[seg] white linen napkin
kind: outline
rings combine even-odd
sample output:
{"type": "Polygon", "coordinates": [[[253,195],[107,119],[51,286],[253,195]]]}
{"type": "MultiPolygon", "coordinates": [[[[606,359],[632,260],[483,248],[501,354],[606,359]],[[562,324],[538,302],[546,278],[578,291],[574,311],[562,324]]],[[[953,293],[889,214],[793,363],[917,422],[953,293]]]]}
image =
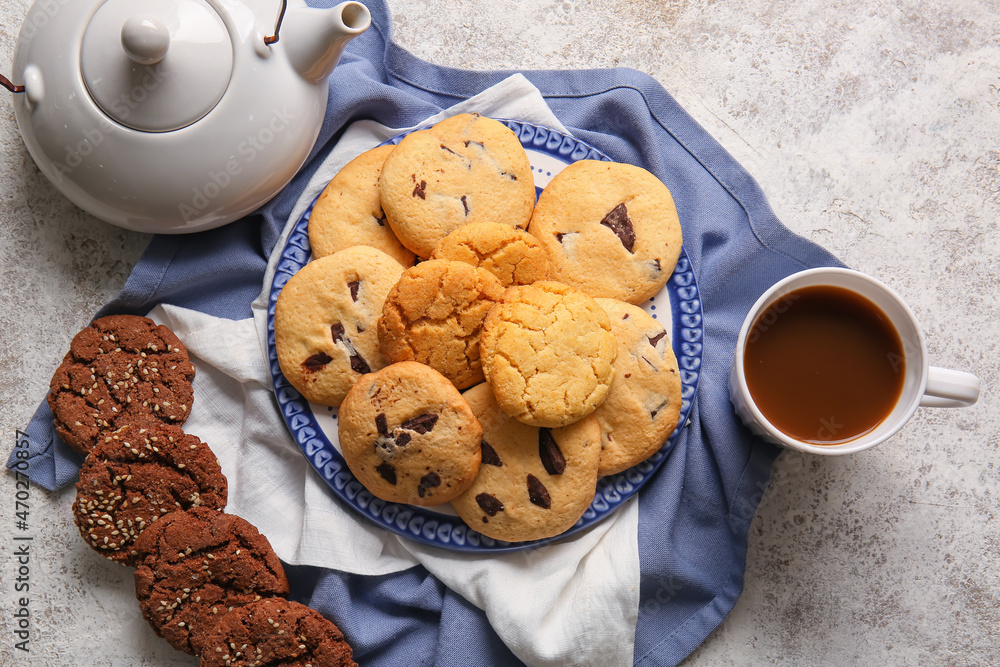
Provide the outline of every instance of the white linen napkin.
{"type": "MultiPolygon", "coordinates": [[[[287,563],[319,566],[361,575],[384,575],[420,564],[466,600],[484,610],[493,628],[516,656],[529,665],[628,665],[632,660],[639,597],[638,496],[601,523],[562,541],[533,549],[494,555],[460,553],[412,541],[380,528],[344,506],[312,468],[288,432],[273,395],[266,357],[266,322],[269,290],[276,260],[292,226],[337,171],[356,155],[410,128],[388,128],[367,120],[352,124],[302,193],[270,260],[261,293],[253,305],[254,317],[235,322],[168,305],[156,307],[149,316],[171,328],[187,347],[197,368],[192,411],[184,428],[212,446],[229,481],[228,511],[249,520],[269,539],[279,557],[287,563]]],[[[421,125],[460,113],[475,111],[486,115],[535,123],[566,132],[535,87],[522,75],[515,75],[480,94],[424,121],[421,125]]]]}

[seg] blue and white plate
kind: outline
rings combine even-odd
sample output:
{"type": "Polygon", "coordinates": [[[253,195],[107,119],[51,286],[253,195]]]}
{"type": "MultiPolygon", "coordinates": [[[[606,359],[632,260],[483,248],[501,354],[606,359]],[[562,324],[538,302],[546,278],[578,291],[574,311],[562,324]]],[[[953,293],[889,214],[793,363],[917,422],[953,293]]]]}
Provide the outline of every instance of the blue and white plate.
{"type": "MultiPolygon", "coordinates": [[[[282,375],[277,359],[274,332],[274,309],[279,292],[291,277],[309,261],[311,255],[307,232],[312,204],[292,230],[283,249],[275,272],[269,297],[268,326],[268,358],[276,396],[287,426],[307,459],[336,496],[373,523],[408,538],[441,548],[470,552],[502,552],[539,546],[584,530],[610,515],[638,491],[665,461],[687,423],[699,380],[703,338],[702,308],[695,278],[688,257],[683,249],[673,274],[665,287],[643,307],[669,331],[682,379],[682,404],[679,425],[660,450],[644,462],[619,474],[599,479],[593,503],[573,527],[556,537],[528,542],[510,543],[490,538],[468,527],[448,504],[431,507],[419,507],[387,502],[372,496],[353,475],[340,454],[336,409],[307,402],[282,375]]],[[[518,136],[528,155],[538,193],[567,165],[581,159],[611,160],[606,155],[584,142],[552,129],[515,121],[502,121],[518,136]]],[[[385,143],[396,144],[405,136],[401,135],[385,143]]]]}

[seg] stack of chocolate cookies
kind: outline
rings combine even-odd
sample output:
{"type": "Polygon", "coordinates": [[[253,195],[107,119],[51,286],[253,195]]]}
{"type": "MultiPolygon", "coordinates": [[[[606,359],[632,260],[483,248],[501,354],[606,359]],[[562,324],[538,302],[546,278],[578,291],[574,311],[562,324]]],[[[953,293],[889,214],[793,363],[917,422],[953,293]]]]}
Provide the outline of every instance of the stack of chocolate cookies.
{"type": "Polygon", "coordinates": [[[142,614],[157,634],[176,649],[200,656],[202,665],[354,665],[351,649],[336,625],[308,607],[285,598],[290,590],[284,570],[266,537],[244,519],[224,512],[229,485],[210,446],[181,428],[192,408],[195,367],[175,333],[143,316],[115,315],[97,319],[73,338],[70,349],[52,378],[48,399],[57,432],[70,447],[86,457],[80,471],[73,514],[82,537],[99,555],[135,568],[136,597],[142,614]]]}

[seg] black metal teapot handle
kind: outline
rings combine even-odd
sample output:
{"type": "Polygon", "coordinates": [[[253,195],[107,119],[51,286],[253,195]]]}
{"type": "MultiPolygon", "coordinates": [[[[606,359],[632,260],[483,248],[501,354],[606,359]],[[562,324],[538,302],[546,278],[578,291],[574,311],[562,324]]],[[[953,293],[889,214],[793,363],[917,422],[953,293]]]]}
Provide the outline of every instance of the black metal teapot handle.
{"type": "Polygon", "coordinates": [[[264,42],[267,46],[278,42],[279,38],[279,32],[285,13],[287,6],[287,0],[281,0],[281,6],[275,27],[273,36],[264,37],[264,42]]]}
{"type": "Polygon", "coordinates": [[[22,93],[26,90],[24,85],[15,85],[8,79],[4,76],[0,74],[0,85],[6,88],[13,93],[22,93]]]}

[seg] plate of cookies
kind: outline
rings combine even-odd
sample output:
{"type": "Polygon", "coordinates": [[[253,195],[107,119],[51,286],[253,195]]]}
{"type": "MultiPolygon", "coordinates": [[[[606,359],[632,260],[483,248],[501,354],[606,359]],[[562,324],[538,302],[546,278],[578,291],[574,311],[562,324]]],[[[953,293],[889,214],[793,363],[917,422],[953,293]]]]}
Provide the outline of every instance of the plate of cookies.
{"type": "Polygon", "coordinates": [[[279,256],[269,296],[268,358],[277,400],[286,424],[305,457],[335,495],[374,524],[419,542],[456,551],[495,552],[529,548],[578,533],[611,515],[653,477],[680,437],[696,394],[702,355],[702,309],[695,275],[683,247],[681,223],[670,190],[648,170],[614,161],[587,143],[548,127],[463,113],[397,137],[356,157],[340,170],[291,229],[279,256]]]}

